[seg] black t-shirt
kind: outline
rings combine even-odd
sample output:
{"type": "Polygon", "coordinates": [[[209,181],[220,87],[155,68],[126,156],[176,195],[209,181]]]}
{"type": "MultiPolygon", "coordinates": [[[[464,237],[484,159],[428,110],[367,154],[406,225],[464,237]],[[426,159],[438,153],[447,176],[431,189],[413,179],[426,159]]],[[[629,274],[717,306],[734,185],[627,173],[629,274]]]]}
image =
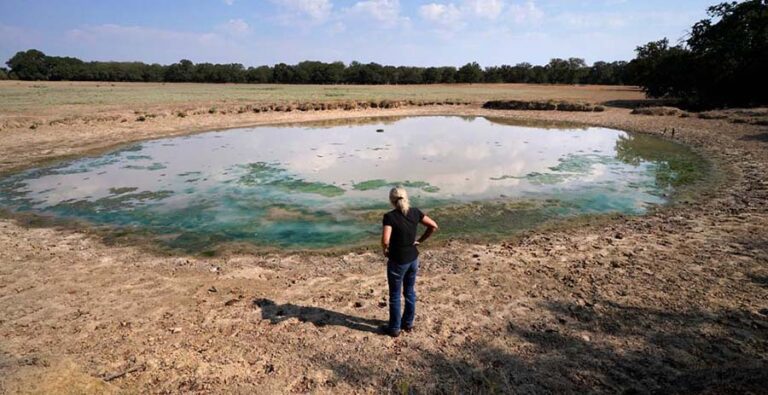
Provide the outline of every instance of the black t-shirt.
{"type": "Polygon", "coordinates": [[[395,209],[385,214],[383,218],[383,226],[392,226],[389,249],[389,260],[399,264],[404,264],[414,261],[418,256],[418,251],[414,243],[416,240],[417,226],[425,215],[417,208],[410,208],[406,216],[399,209],[395,209]]]}

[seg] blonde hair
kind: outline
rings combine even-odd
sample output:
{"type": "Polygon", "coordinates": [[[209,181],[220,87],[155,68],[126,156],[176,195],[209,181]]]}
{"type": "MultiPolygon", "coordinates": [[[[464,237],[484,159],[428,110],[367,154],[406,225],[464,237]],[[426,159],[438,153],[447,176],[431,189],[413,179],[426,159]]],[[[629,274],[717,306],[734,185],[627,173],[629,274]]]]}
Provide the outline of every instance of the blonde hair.
{"type": "Polygon", "coordinates": [[[410,204],[407,192],[404,188],[398,186],[391,189],[389,195],[389,199],[392,205],[398,209],[405,215],[407,215],[410,207],[410,204]]]}

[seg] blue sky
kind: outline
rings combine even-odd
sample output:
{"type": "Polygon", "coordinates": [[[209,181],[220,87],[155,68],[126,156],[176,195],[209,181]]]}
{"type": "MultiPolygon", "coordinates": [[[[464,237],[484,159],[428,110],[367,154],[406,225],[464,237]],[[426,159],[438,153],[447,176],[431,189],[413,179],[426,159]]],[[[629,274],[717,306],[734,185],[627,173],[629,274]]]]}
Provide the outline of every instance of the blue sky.
{"type": "Polygon", "coordinates": [[[529,62],[540,65],[555,57],[583,57],[590,63],[599,60],[630,60],[637,45],[665,37],[674,42],[684,36],[692,24],[706,16],[705,9],[716,0],[330,0],[15,0],[0,0],[0,63],[21,49],[36,48],[50,55],[75,56],[85,60],[134,60],[167,64],[186,58],[195,62],[242,63],[247,66],[282,62],[293,63],[303,60],[374,62],[401,65],[460,65],[476,60],[483,66],[529,62]]]}

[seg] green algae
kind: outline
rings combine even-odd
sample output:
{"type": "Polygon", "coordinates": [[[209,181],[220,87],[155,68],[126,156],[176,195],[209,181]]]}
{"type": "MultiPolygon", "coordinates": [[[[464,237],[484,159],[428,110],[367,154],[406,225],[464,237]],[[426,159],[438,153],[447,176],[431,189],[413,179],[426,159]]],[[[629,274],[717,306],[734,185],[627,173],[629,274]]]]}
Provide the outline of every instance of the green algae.
{"type": "Polygon", "coordinates": [[[383,190],[399,185],[409,189],[412,204],[436,218],[442,226],[438,237],[484,240],[504,237],[549,221],[586,214],[622,213],[642,214],[651,207],[666,203],[675,189],[695,182],[706,175],[707,164],[685,147],[652,137],[602,129],[538,130],[512,123],[516,128],[494,126],[483,118],[419,118],[396,120],[381,134],[372,133],[370,125],[358,130],[334,123],[321,130],[302,127],[219,132],[143,143],[106,154],[26,171],[0,179],[0,209],[15,213],[37,213],[55,218],[76,220],[113,230],[108,237],[113,241],[127,240],[140,235],[173,250],[215,255],[221,246],[236,243],[285,249],[323,248],[376,242],[382,215],[392,209],[383,190]],[[440,150],[423,153],[413,147],[427,147],[440,140],[440,150]],[[217,156],[206,162],[194,158],[209,158],[210,147],[217,147],[217,156]],[[370,151],[386,146],[386,155],[378,156],[370,151]],[[465,152],[483,152],[482,157],[463,156],[465,152]],[[451,126],[469,127],[465,136],[451,126]],[[601,139],[580,139],[589,132],[601,139]],[[423,125],[441,121],[446,128],[423,125]],[[274,134],[274,140],[259,140],[274,134]],[[483,150],[468,150],[474,144],[483,150]],[[161,176],[153,171],[167,169],[161,176]],[[499,182],[514,179],[522,182],[499,182]]]}
{"type": "Polygon", "coordinates": [[[562,183],[572,176],[568,174],[546,173],[533,172],[526,174],[525,179],[534,185],[550,185],[562,183]]]}
{"type": "Polygon", "coordinates": [[[609,164],[616,161],[611,156],[606,156],[590,154],[584,155],[570,154],[562,158],[558,159],[559,163],[557,166],[553,166],[549,168],[552,172],[565,173],[586,174],[592,169],[595,164],[609,164]]]}
{"type": "Polygon", "coordinates": [[[239,166],[247,173],[239,177],[238,181],[241,185],[248,186],[255,186],[257,185],[273,187],[284,192],[314,194],[326,197],[338,197],[345,193],[344,189],[334,185],[318,182],[310,182],[288,175],[285,170],[264,162],[257,162],[239,166]]]}
{"type": "Polygon", "coordinates": [[[167,168],[164,164],[157,162],[147,166],[135,165],[127,165],[123,167],[124,169],[139,170],[144,170],[153,171],[165,169],[167,168]]]}
{"type": "Polygon", "coordinates": [[[708,171],[708,163],[699,156],[691,153],[686,147],[678,143],[668,141],[647,135],[638,134],[623,136],[616,141],[616,157],[619,161],[636,166],[644,162],[650,162],[652,167],[649,171],[653,173],[657,189],[668,189],[691,184],[701,180],[708,171]]]}
{"type": "Polygon", "coordinates": [[[93,200],[82,199],[78,200],[72,199],[61,202],[45,209],[46,212],[54,212],[61,216],[85,218],[99,222],[112,215],[121,215],[125,210],[143,206],[146,203],[160,201],[174,195],[173,191],[162,190],[160,191],[146,191],[134,193],[125,193],[93,200]]]}
{"type": "Polygon", "coordinates": [[[366,191],[378,189],[388,187],[390,187],[392,184],[385,180],[381,179],[377,179],[373,180],[369,180],[354,184],[353,189],[361,191],[366,191]]]}
{"type": "Polygon", "coordinates": [[[136,191],[139,188],[133,187],[119,187],[117,188],[109,188],[108,190],[110,194],[114,195],[118,195],[136,191]]]}
{"type": "Polygon", "coordinates": [[[405,181],[393,182],[382,179],[376,179],[372,180],[369,180],[353,184],[353,190],[366,191],[384,188],[404,187],[407,188],[416,188],[428,193],[436,193],[440,191],[440,188],[423,181],[405,181]]]}

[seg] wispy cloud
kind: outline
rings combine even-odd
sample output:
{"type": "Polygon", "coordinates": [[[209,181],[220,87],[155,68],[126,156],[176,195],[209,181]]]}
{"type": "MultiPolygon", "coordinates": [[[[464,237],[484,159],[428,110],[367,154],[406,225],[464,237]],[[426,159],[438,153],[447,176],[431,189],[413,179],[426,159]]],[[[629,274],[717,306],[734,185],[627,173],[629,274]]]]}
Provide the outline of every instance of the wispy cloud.
{"type": "Polygon", "coordinates": [[[216,29],[228,35],[235,36],[244,36],[250,33],[251,29],[248,23],[247,24],[243,19],[231,19],[225,23],[218,26],[216,29]]]}
{"type": "Polygon", "coordinates": [[[529,0],[524,3],[511,5],[508,11],[508,17],[513,21],[518,24],[528,23],[531,24],[537,23],[543,19],[545,15],[543,11],[538,7],[534,1],[529,0]]]}
{"type": "Polygon", "coordinates": [[[270,0],[275,4],[281,7],[288,12],[308,17],[316,21],[322,21],[328,18],[331,14],[333,7],[333,5],[330,0],[270,0]]]}
{"type": "Polygon", "coordinates": [[[353,6],[346,10],[347,17],[359,17],[372,19],[380,23],[384,27],[393,27],[408,23],[409,18],[401,15],[400,0],[364,0],[356,2],[353,6]]]}
{"type": "Polygon", "coordinates": [[[489,19],[496,19],[502,12],[506,6],[506,3],[502,0],[466,0],[464,3],[464,7],[476,16],[489,19]]]}
{"type": "Polygon", "coordinates": [[[462,18],[461,11],[453,3],[445,4],[431,3],[423,5],[419,8],[419,13],[421,17],[431,22],[447,26],[456,24],[462,18]]]}

